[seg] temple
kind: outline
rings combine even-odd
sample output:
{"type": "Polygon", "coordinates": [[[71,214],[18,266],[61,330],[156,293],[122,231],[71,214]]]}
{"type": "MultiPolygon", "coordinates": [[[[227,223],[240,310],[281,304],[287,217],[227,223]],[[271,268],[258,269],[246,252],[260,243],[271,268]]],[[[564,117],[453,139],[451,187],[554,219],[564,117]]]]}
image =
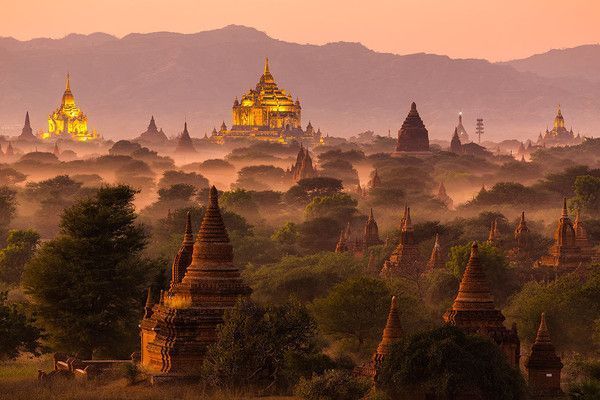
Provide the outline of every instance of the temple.
{"type": "Polygon", "coordinates": [[[531,240],[528,226],[527,226],[525,218],[525,212],[522,212],[521,217],[519,223],[515,229],[514,234],[516,245],[515,249],[520,252],[521,252],[528,248],[531,240]]]}
{"type": "Polygon", "coordinates": [[[363,245],[365,250],[372,246],[383,244],[381,240],[380,240],[377,222],[375,221],[373,213],[373,209],[371,208],[369,216],[364,228],[363,245]]]}
{"type": "Polygon", "coordinates": [[[477,243],[473,241],[470,257],[462,277],[457,295],[451,308],[447,310],[443,317],[446,324],[454,326],[468,333],[479,334],[489,337],[499,346],[511,366],[518,368],[520,353],[520,343],[515,326],[510,330],[504,327],[503,323],[505,319],[500,310],[496,309],[487,278],[480,263],[477,243]]]}
{"type": "Polygon", "coordinates": [[[582,254],[591,258],[595,258],[596,254],[593,246],[588,237],[587,231],[583,223],[580,218],[580,213],[579,209],[577,209],[574,223],[573,227],[575,232],[575,240],[577,245],[581,250],[582,254]]]}
{"type": "Polygon", "coordinates": [[[416,156],[427,156],[431,155],[429,145],[429,141],[428,132],[417,110],[416,103],[412,102],[410,110],[398,133],[398,137],[396,151],[392,153],[392,156],[400,157],[405,155],[416,156]]]}
{"type": "Polygon", "coordinates": [[[156,145],[163,144],[168,142],[168,138],[161,128],[159,131],[155,122],[154,116],[152,116],[148,126],[146,130],[142,133],[140,135],[135,141],[145,145],[156,145]]]}
{"type": "Polygon", "coordinates": [[[175,150],[175,153],[182,154],[192,154],[197,153],[192,140],[187,128],[187,121],[184,124],[184,129],[180,136],[179,136],[175,150]]]}
{"type": "Polygon", "coordinates": [[[410,214],[410,209],[407,206],[403,220],[402,229],[400,237],[400,242],[396,248],[385,262],[381,271],[381,276],[386,277],[398,276],[413,277],[417,276],[423,271],[425,263],[420,254],[414,238],[414,229],[412,225],[410,214]]]}
{"type": "Polygon", "coordinates": [[[468,133],[467,132],[463,125],[462,118],[462,112],[460,112],[458,118],[458,124],[455,129],[456,132],[459,138],[462,143],[466,143],[470,142],[468,133]]]}
{"type": "Polygon", "coordinates": [[[291,176],[293,181],[296,182],[302,179],[316,177],[318,174],[313,164],[312,159],[307,148],[305,148],[301,143],[300,149],[297,156],[295,164],[291,166],[288,172],[291,176]]]}
{"type": "Polygon", "coordinates": [[[530,394],[535,398],[546,398],[564,395],[561,389],[561,372],[563,365],[559,356],[557,356],[548,331],[544,313],[542,313],[540,323],[534,343],[532,346],[530,355],[525,364],[528,376],[527,377],[530,394]]]}
{"type": "Polygon", "coordinates": [[[589,255],[584,253],[578,244],[574,227],[568,215],[566,197],[563,202],[563,207],[562,214],[554,234],[554,243],[550,249],[549,254],[542,256],[534,265],[539,268],[548,268],[558,273],[563,272],[571,272],[581,265],[589,263],[591,259],[589,255]]]}
{"type": "Polygon", "coordinates": [[[462,152],[462,143],[459,137],[458,130],[459,129],[455,128],[450,144],[450,151],[453,153],[457,154],[461,154],[462,152]]]}
{"type": "Polygon", "coordinates": [[[445,264],[439,239],[439,235],[440,234],[436,233],[435,240],[431,255],[427,264],[428,269],[431,270],[441,268],[443,268],[445,264]]]}
{"type": "Polygon", "coordinates": [[[557,112],[557,114],[554,120],[553,129],[551,130],[546,129],[544,135],[540,135],[536,144],[539,146],[549,147],[575,145],[580,144],[582,140],[579,134],[575,136],[572,129],[567,130],[565,126],[565,121],[559,105],[557,112]]]}
{"type": "Polygon", "coordinates": [[[381,179],[378,173],[378,171],[379,170],[375,169],[371,178],[368,183],[369,190],[370,189],[375,189],[379,187],[381,187],[381,179]]]}
{"type": "Polygon", "coordinates": [[[491,224],[490,229],[488,235],[487,243],[494,246],[498,246],[501,245],[501,235],[499,230],[498,227],[497,219],[496,219],[491,222],[491,224]]]}
{"type": "Polygon", "coordinates": [[[228,139],[252,139],[288,143],[295,140],[309,144],[316,144],[322,141],[320,130],[315,132],[310,122],[305,131],[301,126],[301,105],[298,99],[294,101],[291,94],[278,87],[269,68],[268,57],[265,61],[263,73],[255,87],[242,95],[241,100],[235,99],[232,108],[232,128],[228,130],[224,123],[219,131],[213,130],[212,140],[221,143],[228,139]]]}
{"type": "Polygon", "coordinates": [[[402,338],[403,334],[398,309],[396,296],[392,296],[389,312],[386,321],[386,325],[383,331],[382,338],[373,356],[372,361],[374,372],[374,379],[377,380],[377,372],[381,366],[386,356],[389,355],[391,346],[402,338]]]}
{"type": "Polygon", "coordinates": [[[21,134],[17,137],[17,141],[22,142],[24,142],[33,143],[38,141],[37,137],[33,134],[33,131],[31,127],[29,114],[30,113],[26,112],[25,121],[22,130],[21,134]]]}
{"type": "Polygon", "coordinates": [[[436,197],[439,201],[443,203],[447,208],[451,208],[453,204],[453,201],[447,193],[445,186],[443,182],[440,182],[440,183],[436,197]]]}
{"type": "Polygon", "coordinates": [[[87,117],[76,104],[70,86],[70,77],[67,73],[66,86],[65,91],[62,97],[61,105],[48,117],[48,132],[42,133],[42,139],[69,139],[83,142],[98,139],[98,134],[94,131],[89,131],[87,124],[88,120],[87,117]]]}
{"type": "Polygon", "coordinates": [[[200,375],[200,370],[207,346],[217,341],[217,326],[223,323],[224,312],[234,306],[239,297],[248,297],[252,291],[240,276],[240,271],[233,263],[233,250],[219,209],[217,189],[213,186],[210,190],[208,205],[194,243],[191,257],[189,257],[190,243],[193,238],[191,234],[191,222],[188,218],[182,246],[174,261],[170,288],[166,292],[162,290],[159,302],[155,304],[149,299],[141,325],[141,365],[154,383],[163,381],[180,380],[196,380],[200,375]]]}

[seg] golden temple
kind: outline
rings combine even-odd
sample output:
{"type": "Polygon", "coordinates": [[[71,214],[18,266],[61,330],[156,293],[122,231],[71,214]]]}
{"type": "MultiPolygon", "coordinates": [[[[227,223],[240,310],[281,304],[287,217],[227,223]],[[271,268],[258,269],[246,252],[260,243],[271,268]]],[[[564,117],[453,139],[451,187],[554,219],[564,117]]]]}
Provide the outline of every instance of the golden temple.
{"type": "Polygon", "coordinates": [[[62,97],[61,105],[48,117],[48,131],[41,134],[41,139],[69,139],[84,142],[98,139],[98,134],[94,131],[89,131],[87,124],[87,117],[76,104],[70,86],[70,76],[67,74],[65,91],[62,97]]]}
{"type": "Polygon", "coordinates": [[[315,132],[310,123],[304,131],[301,126],[301,106],[298,98],[294,101],[291,94],[278,87],[270,71],[268,58],[266,57],[263,72],[255,88],[242,95],[241,100],[235,99],[232,108],[232,127],[228,130],[224,122],[218,132],[215,128],[212,134],[212,140],[221,143],[227,139],[254,139],[286,143],[293,140],[318,143],[322,139],[320,130],[315,132]]]}

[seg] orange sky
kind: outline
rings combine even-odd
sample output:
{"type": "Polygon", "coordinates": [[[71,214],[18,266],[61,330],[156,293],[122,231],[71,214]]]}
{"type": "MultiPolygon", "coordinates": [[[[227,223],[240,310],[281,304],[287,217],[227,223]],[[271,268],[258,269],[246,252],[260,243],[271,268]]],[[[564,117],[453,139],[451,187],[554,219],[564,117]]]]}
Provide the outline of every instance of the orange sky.
{"type": "Polygon", "coordinates": [[[0,36],[12,36],[22,40],[37,37],[59,38],[69,33],[88,33],[100,31],[122,36],[132,32],[168,31],[190,33],[217,28],[231,24],[252,26],[282,40],[318,44],[341,40],[359,42],[374,50],[402,54],[421,52],[444,54],[454,57],[468,57],[485,58],[495,61],[524,57],[551,49],[600,42],[600,1],[596,0],[382,0],[361,1],[315,0],[282,1],[278,0],[94,0],[0,0],[0,36]]]}

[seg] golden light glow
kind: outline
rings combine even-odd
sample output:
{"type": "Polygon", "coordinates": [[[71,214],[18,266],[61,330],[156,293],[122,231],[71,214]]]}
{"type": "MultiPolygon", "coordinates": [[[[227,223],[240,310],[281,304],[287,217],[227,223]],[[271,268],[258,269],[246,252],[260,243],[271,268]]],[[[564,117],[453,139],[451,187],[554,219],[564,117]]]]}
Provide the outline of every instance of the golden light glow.
{"type": "Polygon", "coordinates": [[[70,86],[70,77],[67,73],[66,87],[62,99],[61,104],[53,113],[49,115],[48,122],[48,132],[42,133],[41,139],[64,138],[84,142],[97,139],[98,135],[95,131],[89,132],[87,124],[87,117],[76,104],[70,86]]]}

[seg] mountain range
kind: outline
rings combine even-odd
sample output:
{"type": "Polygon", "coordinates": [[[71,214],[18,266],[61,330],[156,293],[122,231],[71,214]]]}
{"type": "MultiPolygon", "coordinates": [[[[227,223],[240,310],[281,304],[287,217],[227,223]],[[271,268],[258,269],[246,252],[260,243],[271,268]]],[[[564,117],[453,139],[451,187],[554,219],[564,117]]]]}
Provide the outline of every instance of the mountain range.
{"type": "Polygon", "coordinates": [[[358,43],[340,42],[318,45],[291,43],[275,39],[253,28],[231,25],[220,29],[192,34],[168,33],[130,34],[120,39],[104,33],[85,35],[73,34],[61,39],[35,39],[23,42],[12,38],[0,38],[0,134],[15,135],[20,132],[25,113],[29,110],[34,131],[46,129],[48,114],[60,104],[67,72],[71,74],[71,86],[77,102],[89,118],[89,125],[108,138],[126,138],[136,136],[146,128],[151,114],[170,137],[178,135],[187,119],[191,136],[202,136],[224,122],[230,126],[232,102],[255,85],[262,72],[264,57],[269,57],[271,71],[280,87],[301,99],[303,125],[310,121],[324,132],[337,136],[351,136],[369,129],[385,136],[389,130],[395,135],[409,110],[411,101],[415,101],[432,138],[449,140],[461,110],[466,128],[472,134],[476,117],[485,119],[487,139],[534,138],[552,122],[559,103],[568,126],[585,136],[598,136],[600,118],[600,45],[590,45],[551,51],[524,59],[498,63],[477,59],[452,59],[446,56],[423,53],[404,55],[375,52],[358,43]]]}

